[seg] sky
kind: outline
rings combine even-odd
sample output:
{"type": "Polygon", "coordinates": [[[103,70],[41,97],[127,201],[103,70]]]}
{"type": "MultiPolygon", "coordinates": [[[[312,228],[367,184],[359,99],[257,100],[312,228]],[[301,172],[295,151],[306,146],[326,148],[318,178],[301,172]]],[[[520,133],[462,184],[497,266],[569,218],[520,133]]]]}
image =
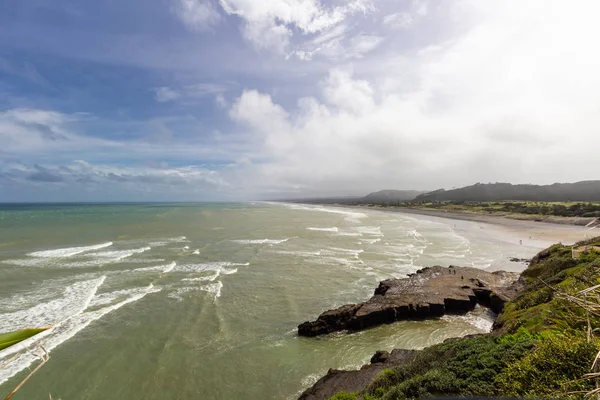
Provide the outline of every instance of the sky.
{"type": "Polygon", "coordinates": [[[382,189],[433,190],[486,182],[547,183],[600,179],[600,54],[598,50],[600,2],[593,0],[554,1],[548,0],[177,0],[0,0],[0,201],[225,201],[326,196],[355,196],[382,189]]]}

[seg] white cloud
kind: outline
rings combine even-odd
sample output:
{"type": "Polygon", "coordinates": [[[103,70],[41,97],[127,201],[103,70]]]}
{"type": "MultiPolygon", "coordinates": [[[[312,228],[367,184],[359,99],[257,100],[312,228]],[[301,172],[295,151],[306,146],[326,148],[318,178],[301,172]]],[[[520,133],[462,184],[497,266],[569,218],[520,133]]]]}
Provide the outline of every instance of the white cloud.
{"type": "Polygon", "coordinates": [[[175,100],[180,98],[182,94],[168,87],[160,87],[154,89],[155,93],[155,100],[159,102],[167,102],[175,100]]]}
{"type": "Polygon", "coordinates": [[[5,152],[16,155],[22,152],[43,151],[51,151],[55,149],[63,151],[76,151],[84,146],[104,146],[108,143],[101,139],[90,138],[85,139],[72,131],[71,126],[83,117],[83,115],[69,115],[49,110],[31,109],[12,109],[0,113],[0,140],[1,144],[0,153],[5,152]]]}
{"type": "Polygon", "coordinates": [[[353,0],[342,6],[334,7],[328,7],[322,4],[320,0],[220,0],[220,4],[226,13],[238,16],[244,20],[245,24],[243,32],[246,39],[260,49],[270,49],[282,54],[288,49],[295,30],[304,35],[322,32],[332,28],[344,21],[348,16],[360,12],[365,13],[374,9],[369,0],[353,0]]]}
{"type": "Polygon", "coordinates": [[[383,18],[383,22],[386,26],[398,28],[407,28],[411,26],[414,21],[413,17],[410,13],[406,12],[399,12],[387,15],[383,18]]]}
{"type": "Polygon", "coordinates": [[[287,58],[294,56],[303,61],[311,61],[317,54],[337,63],[355,59],[361,59],[374,50],[384,41],[383,37],[375,35],[369,35],[361,33],[346,38],[344,34],[345,30],[336,28],[318,37],[301,50],[295,50],[288,55],[287,58]]]}
{"type": "Polygon", "coordinates": [[[227,101],[223,95],[223,94],[220,93],[215,96],[215,102],[219,108],[226,108],[228,105],[227,101]]]}
{"type": "Polygon", "coordinates": [[[394,29],[403,29],[405,30],[411,27],[416,23],[426,17],[429,13],[429,2],[426,0],[413,0],[408,10],[395,12],[384,16],[382,20],[384,26],[394,29]]]}
{"type": "Polygon", "coordinates": [[[167,87],[166,86],[162,87],[154,88],[155,95],[154,97],[156,101],[163,103],[178,100],[187,100],[201,98],[226,92],[229,88],[225,85],[212,83],[203,83],[201,84],[189,85],[177,88],[167,87]]]}
{"type": "Polygon", "coordinates": [[[380,36],[374,35],[360,34],[353,37],[350,41],[350,43],[346,51],[346,59],[358,58],[362,58],[367,54],[374,50],[383,42],[384,38],[380,36]]]}
{"type": "Polygon", "coordinates": [[[101,193],[113,193],[113,200],[140,196],[142,194],[153,196],[162,196],[167,191],[177,197],[186,196],[188,199],[207,191],[215,192],[223,189],[227,190],[228,185],[222,177],[220,172],[193,165],[180,167],[170,167],[164,162],[138,166],[128,166],[93,164],[82,160],[78,160],[70,163],[61,165],[19,164],[0,165],[0,181],[7,185],[15,186],[36,187],[48,191],[54,187],[64,191],[77,193],[75,198],[81,198],[81,191],[101,193]]]}
{"type": "MultiPolygon", "coordinates": [[[[355,189],[355,193],[387,187],[428,189],[478,182],[501,181],[546,183],[598,178],[594,174],[600,167],[596,149],[600,147],[600,54],[593,51],[600,29],[594,19],[600,5],[590,1],[585,8],[562,2],[530,1],[526,3],[509,1],[483,2],[467,0],[453,3],[450,12],[463,17],[442,28],[453,33],[401,57],[395,54],[355,63],[355,74],[335,67],[320,84],[320,96],[300,99],[296,108],[277,105],[269,95],[255,91],[245,91],[232,108],[230,116],[250,130],[263,145],[263,155],[268,161],[253,166],[254,184],[264,191],[294,192],[301,189],[304,194],[341,194],[355,189]]],[[[429,16],[429,10],[418,11],[429,16]]]]}
{"type": "Polygon", "coordinates": [[[177,0],[171,9],[175,14],[185,25],[189,29],[193,31],[198,31],[210,29],[217,25],[221,21],[221,16],[211,0],[177,0]]]}

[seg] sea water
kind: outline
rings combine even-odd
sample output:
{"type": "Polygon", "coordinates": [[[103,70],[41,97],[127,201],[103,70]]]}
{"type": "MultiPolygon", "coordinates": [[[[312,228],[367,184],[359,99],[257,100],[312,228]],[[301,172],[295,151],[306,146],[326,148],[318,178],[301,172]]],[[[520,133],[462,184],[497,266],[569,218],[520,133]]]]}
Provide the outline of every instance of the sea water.
{"type": "Polygon", "coordinates": [[[110,204],[0,205],[0,333],[22,329],[49,327],[47,331],[0,352],[0,395],[9,393],[38,363],[42,348],[50,354],[50,360],[12,399],[102,400],[107,399],[147,400],[192,399],[293,399],[330,368],[356,368],[367,362],[375,351],[396,348],[422,348],[448,338],[490,330],[492,318],[483,309],[469,315],[422,322],[401,322],[351,334],[341,333],[315,338],[297,337],[296,325],[317,316],[324,310],[368,299],[380,280],[404,277],[422,267],[434,265],[457,265],[496,269],[509,265],[508,257],[531,257],[538,248],[517,245],[518,239],[497,235],[476,223],[424,218],[369,210],[273,203],[240,204],[110,204]]]}

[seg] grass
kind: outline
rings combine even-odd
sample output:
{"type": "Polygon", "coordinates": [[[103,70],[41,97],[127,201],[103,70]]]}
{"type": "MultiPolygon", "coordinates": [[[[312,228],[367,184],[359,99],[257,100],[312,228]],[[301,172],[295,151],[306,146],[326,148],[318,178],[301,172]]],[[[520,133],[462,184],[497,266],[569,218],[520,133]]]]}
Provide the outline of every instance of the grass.
{"type": "Polygon", "coordinates": [[[49,328],[43,328],[41,329],[27,329],[6,333],[0,334],[0,350],[7,348],[31,337],[44,331],[49,328]]]}

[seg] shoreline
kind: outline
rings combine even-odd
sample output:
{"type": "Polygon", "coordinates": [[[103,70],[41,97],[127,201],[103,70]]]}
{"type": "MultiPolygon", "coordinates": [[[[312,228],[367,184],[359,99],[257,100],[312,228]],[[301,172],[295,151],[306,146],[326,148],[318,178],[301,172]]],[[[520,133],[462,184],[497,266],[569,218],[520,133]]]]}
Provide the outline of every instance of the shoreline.
{"type": "Polygon", "coordinates": [[[507,221],[518,221],[528,223],[575,226],[579,226],[583,227],[597,218],[569,217],[564,217],[548,216],[543,219],[538,220],[524,216],[521,219],[511,215],[485,214],[473,212],[450,211],[438,209],[406,208],[400,207],[382,207],[378,206],[374,207],[364,206],[359,205],[355,207],[362,208],[373,209],[385,211],[435,216],[444,218],[484,222],[498,224],[503,224],[507,221]]]}
{"type": "Polygon", "coordinates": [[[380,212],[406,214],[413,218],[431,220],[452,225],[456,225],[455,221],[478,223],[484,228],[487,224],[499,233],[523,240],[523,245],[527,242],[540,250],[557,243],[562,243],[568,245],[600,235],[600,229],[591,229],[577,224],[572,220],[560,223],[552,221],[539,221],[516,219],[505,216],[452,212],[441,210],[431,210],[383,207],[371,207],[358,205],[328,204],[322,204],[322,206],[330,206],[353,209],[368,210],[380,212]]]}

